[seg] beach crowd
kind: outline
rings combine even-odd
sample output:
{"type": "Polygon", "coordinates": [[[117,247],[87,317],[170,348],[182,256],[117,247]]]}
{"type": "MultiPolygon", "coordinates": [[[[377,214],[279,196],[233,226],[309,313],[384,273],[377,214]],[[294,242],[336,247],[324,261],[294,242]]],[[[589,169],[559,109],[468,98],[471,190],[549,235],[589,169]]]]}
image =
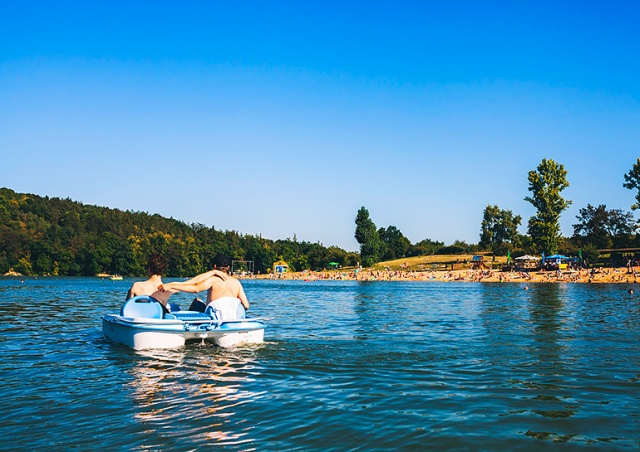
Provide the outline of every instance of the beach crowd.
{"type": "Polygon", "coordinates": [[[313,271],[291,272],[254,276],[263,279],[301,280],[306,281],[331,280],[380,281],[430,281],[451,282],[455,281],[466,282],[529,282],[550,283],[555,282],[578,283],[637,283],[640,275],[635,267],[629,268],[624,267],[620,268],[602,268],[580,269],[545,271],[510,271],[506,272],[486,269],[464,270],[439,270],[419,271],[397,270],[379,270],[359,269],[346,271],[332,270],[317,272],[313,271]]]}

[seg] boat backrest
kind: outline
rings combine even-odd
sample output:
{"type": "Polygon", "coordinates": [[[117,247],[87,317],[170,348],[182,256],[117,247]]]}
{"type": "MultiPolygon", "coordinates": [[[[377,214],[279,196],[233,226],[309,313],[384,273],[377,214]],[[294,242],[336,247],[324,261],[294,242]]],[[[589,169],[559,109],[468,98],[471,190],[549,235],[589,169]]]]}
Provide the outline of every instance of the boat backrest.
{"type": "Polygon", "coordinates": [[[158,301],[152,297],[145,295],[133,297],[124,303],[121,309],[121,316],[132,318],[144,318],[161,319],[164,317],[165,309],[161,302],[158,301]]]}
{"type": "Polygon", "coordinates": [[[231,297],[227,297],[215,300],[208,304],[205,312],[218,320],[230,320],[245,319],[245,309],[239,299],[231,297]]]}

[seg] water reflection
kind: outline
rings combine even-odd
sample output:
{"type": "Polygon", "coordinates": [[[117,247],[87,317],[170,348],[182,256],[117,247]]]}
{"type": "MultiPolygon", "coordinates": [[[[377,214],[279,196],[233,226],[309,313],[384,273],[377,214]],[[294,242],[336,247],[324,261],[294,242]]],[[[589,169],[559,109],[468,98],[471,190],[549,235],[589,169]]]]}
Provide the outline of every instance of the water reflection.
{"type": "Polygon", "coordinates": [[[567,341],[570,336],[572,318],[567,307],[567,292],[572,287],[556,284],[538,284],[527,287],[523,284],[505,284],[498,287],[484,286],[481,298],[481,317],[484,330],[486,348],[483,352],[492,364],[493,379],[504,375],[500,386],[507,389],[511,395],[510,400],[504,400],[505,411],[499,416],[521,427],[514,434],[562,443],[577,436],[572,428],[573,421],[567,421],[561,426],[555,422],[574,418],[581,409],[581,404],[572,397],[573,378],[570,366],[572,359],[567,341]]]}
{"type": "Polygon", "coordinates": [[[536,357],[538,362],[551,367],[558,365],[562,362],[561,354],[564,347],[562,343],[562,332],[564,320],[563,307],[563,299],[566,288],[564,284],[546,284],[537,286],[533,289],[526,292],[529,296],[528,303],[530,318],[530,324],[533,329],[532,334],[534,342],[530,348],[531,354],[536,357]]]}
{"type": "Polygon", "coordinates": [[[355,337],[363,340],[372,338],[385,330],[384,316],[382,311],[392,310],[394,306],[385,299],[384,295],[378,293],[379,285],[372,282],[363,281],[355,283],[353,287],[353,310],[356,318],[355,337]]]}
{"type": "Polygon", "coordinates": [[[214,445],[237,445],[251,442],[250,431],[251,424],[238,413],[238,408],[261,395],[247,389],[245,384],[254,378],[255,358],[255,348],[227,350],[220,349],[212,345],[194,345],[178,350],[137,351],[138,359],[130,371],[132,378],[128,384],[136,409],[134,416],[154,438],[160,437],[180,439],[188,438],[188,444],[214,445]],[[246,428],[239,428],[243,423],[246,428]]]}

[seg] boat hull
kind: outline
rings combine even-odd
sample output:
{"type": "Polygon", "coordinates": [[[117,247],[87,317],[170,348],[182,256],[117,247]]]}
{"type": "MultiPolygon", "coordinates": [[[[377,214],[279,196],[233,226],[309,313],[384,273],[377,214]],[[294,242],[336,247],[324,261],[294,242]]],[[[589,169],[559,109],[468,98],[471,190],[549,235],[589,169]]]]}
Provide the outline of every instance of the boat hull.
{"type": "Polygon", "coordinates": [[[222,347],[231,347],[244,344],[254,344],[263,342],[265,325],[260,319],[242,319],[218,322],[209,320],[203,321],[189,322],[177,319],[154,319],[125,317],[113,314],[103,316],[103,333],[106,338],[114,342],[123,344],[136,350],[177,348],[183,346],[189,341],[208,341],[222,347]]]}

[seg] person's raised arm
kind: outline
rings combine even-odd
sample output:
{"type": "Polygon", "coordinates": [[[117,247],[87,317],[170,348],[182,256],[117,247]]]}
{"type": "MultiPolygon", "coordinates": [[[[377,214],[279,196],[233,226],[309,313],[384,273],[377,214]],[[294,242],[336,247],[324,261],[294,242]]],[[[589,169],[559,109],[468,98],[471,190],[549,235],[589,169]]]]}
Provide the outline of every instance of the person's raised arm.
{"type": "Polygon", "coordinates": [[[170,291],[174,290],[182,292],[197,293],[209,289],[212,285],[211,277],[207,278],[209,279],[202,280],[196,283],[190,283],[189,281],[181,282],[175,282],[162,284],[159,289],[163,291],[170,291]]]}
{"type": "Polygon", "coordinates": [[[200,274],[190,279],[183,282],[183,284],[197,284],[213,276],[217,276],[226,281],[229,275],[219,270],[215,269],[210,271],[200,274]]]}

